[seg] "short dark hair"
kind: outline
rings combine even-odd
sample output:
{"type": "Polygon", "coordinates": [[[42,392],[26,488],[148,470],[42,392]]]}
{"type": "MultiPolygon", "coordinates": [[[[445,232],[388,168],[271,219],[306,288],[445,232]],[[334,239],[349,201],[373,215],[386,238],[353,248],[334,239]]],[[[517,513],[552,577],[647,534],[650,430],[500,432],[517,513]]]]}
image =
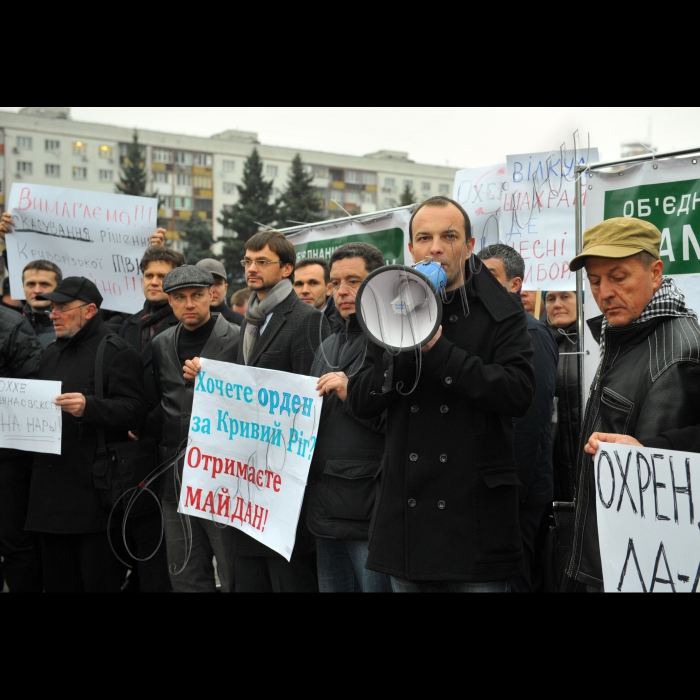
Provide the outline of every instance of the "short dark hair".
{"type": "Polygon", "coordinates": [[[294,267],[296,264],[296,252],[294,246],[282,233],[275,231],[265,231],[255,235],[246,242],[246,249],[254,252],[258,252],[262,250],[267,246],[278,256],[284,265],[288,264],[294,267]]]}
{"type": "Polygon", "coordinates": [[[152,262],[163,262],[170,263],[174,270],[187,264],[185,256],[178,252],[163,246],[147,248],[141,261],[140,266],[141,272],[145,274],[148,265],[152,262]]]}
{"type": "Polygon", "coordinates": [[[231,306],[242,306],[245,302],[249,300],[252,292],[249,288],[245,288],[234,292],[231,296],[231,306]]]}
{"type": "Polygon", "coordinates": [[[367,272],[371,273],[385,265],[385,261],[380,250],[374,246],[360,241],[345,244],[336,249],[331,258],[330,263],[331,268],[337,262],[344,259],[359,258],[363,259],[367,272]]]}
{"type": "Polygon", "coordinates": [[[322,258],[306,258],[297,262],[295,269],[295,271],[314,265],[318,265],[322,267],[324,271],[325,284],[330,284],[330,272],[331,268],[328,262],[322,258]]]}
{"type": "Polygon", "coordinates": [[[24,282],[24,274],[29,271],[44,271],[53,272],[55,275],[57,284],[60,284],[63,279],[63,275],[61,269],[54,263],[44,260],[36,260],[27,264],[24,268],[22,274],[22,279],[24,282]]]}
{"type": "Polygon", "coordinates": [[[478,255],[482,262],[492,259],[498,259],[502,261],[504,266],[508,282],[517,277],[519,277],[524,280],[526,268],[525,262],[521,255],[512,247],[504,244],[494,244],[483,249],[478,255]]]}
{"type": "Polygon", "coordinates": [[[425,207],[445,207],[453,205],[460,211],[464,218],[466,239],[468,242],[472,237],[472,228],[469,216],[465,209],[456,201],[444,196],[435,196],[422,203],[414,212],[410,221],[409,230],[410,241],[413,242],[413,223],[416,216],[421,209],[425,207]]]}

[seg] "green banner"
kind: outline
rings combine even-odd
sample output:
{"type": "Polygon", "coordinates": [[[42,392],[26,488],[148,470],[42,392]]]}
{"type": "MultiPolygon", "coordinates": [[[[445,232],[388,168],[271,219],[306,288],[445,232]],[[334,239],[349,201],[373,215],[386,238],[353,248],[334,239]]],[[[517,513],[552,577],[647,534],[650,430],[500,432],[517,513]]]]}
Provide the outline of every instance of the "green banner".
{"type": "Polygon", "coordinates": [[[386,230],[337,238],[327,238],[303,244],[295,244],[298,260],[309,258],[321,258],[329,260],[337,248],[345,244],[353,242],[362,242],[370,244],[378,248],[382,253],[387,264],[404,264],[404,232],[400,227],[386,230]]]}
{"type": "Polygon", "coordinates": [[[700,274],[700,243],[698,239],[700,232],[700,180],[689,180],[668,183],[647,185],[605,193],[605,219],[617,217],[633,217],[649,221],[658,227],[662,233],[661,257],[665,264],[664,275],[700,274]]]}

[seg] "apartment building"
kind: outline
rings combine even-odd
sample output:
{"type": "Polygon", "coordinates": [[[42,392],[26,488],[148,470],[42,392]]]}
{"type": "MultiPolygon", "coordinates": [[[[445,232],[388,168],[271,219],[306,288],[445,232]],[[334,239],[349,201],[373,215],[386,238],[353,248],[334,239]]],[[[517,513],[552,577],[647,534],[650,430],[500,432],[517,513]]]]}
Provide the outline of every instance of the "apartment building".
{"type": "MultiPolygon", "coordinates": [[[[298,153],[314,178],[314,185],[322,202],[324,218],[344,217],[346,211],[352,214],[369,213],[398,206],[403,189],[408,185],[420,200],[439,194],[450,196],[457,168],[413,163],[405,152],[381,151],[360,157],[261,144],[257,133],[228,130],[208,138],[139,129],[139,140],[144,149],[144,159],[149,175],[149,191],[158,193],[164,203],[159,216],[166,221],[170,237],[177,246],[180,232],[194,211],[211,225],[216,241],[232,235],[216,221],[223,209],[236,205],[245,162],[256,147],[263,161],[265,178],[273,182],[273,199],[286,189],[293,158],[298,153]]],[[[71,120],[69,107],[25,107],[18,113],[0,111],[0,211],[4,210],[13,183],[26,182],[114,193],[133,135],[132,129],[71,120]]]]}

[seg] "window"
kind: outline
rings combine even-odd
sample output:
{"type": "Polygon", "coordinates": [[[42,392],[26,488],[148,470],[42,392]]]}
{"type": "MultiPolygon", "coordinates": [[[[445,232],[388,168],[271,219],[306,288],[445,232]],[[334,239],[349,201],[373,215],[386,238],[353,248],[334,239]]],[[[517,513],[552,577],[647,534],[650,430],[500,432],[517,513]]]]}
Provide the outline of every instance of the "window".
{"type": "Polygon", "coordinates": [[[30,151],[33,150],[33,141],[32,137],[17,137],[17,148],[30,151]]]}
{"type": "Polygon", "coordinates": [[[396,184],[395,179],[391,178],[386,178],[384,182],[385,189],[386,188],[395,188],[396,184]]]}
{"type": "Polygon", "coordinates": [[[168,184],[170,181],[170,176],[168,172],[158,171],[154,173],[154,183],[168,184]]]}
{"type": "Polygon", "coordinates": [[[266,173],[268,177],[275,178],[278,176],[278,166],[272,165],[267,165],[266,168],[266,173]]]}
{"type": "Polygon", "coordinates": [[[152,155],[153,162],[160,163],[164,163],[168,164],[173,162],[173,155],[172,151],[168,151],[160,149],[154,149],[152,155]]]}
{"type": "Polygon", "coordinates": [[[204,189],[208,190],[212,189],[212,178],[204,176],[194,176],[194,187],[198,189],[204,189]]]}
{"type": "Polygon", "coordinates": [[[450,192],[450,185],[448,184],[440,184],[439,187],[439,191],[441,195],[445,196],[449,196],[450,192]]]}
{"type": "Polygon", "coordinates": [[[414,185],[414,181],[410,180],[404,180],[403,184],[404,186],[404,188],[408,188],[411,190],[413,190],[414,185]]]}
{"type": "Polygon", "coordinates": [[[375,173],[363,172],[361,179],[362,184],[367,185],[375,185],[376,187],[377,181],[377,176],[375,173]]]}
{"type": "Polygon", "coordinates": [[[223,172],[234,172],[235,168],[236,162],[231,160],[224,160],[222,165],[223,167],[223,172]]]}
{"type": "Polygon", "coordinates": [[[345,191],[345,202],[351,204],[359,205],[361,202],[361,196],[360,192],[356,191],[345,191]]]}
{"type": "Polygon", "coordinates": [[[208,214],[208,218],[211,218],[213,211],[213,201],[208,199],[195,199],[195,209],[199,212],[204,212],[208,214]]]}
{"type": "Polygon", "coordinates": [[[176,186],[192,186],[192,176],[188,175],[180,174],[176,174],[176,186]]]}
{"type": "Polygon", "coordinates": [[[345,175],[345,179],[346,183],[359,184],[360,182],[360,173],[356,171],[346,171],[345,175]]]}
{"type": "Polygon", "coordinates": [[[110,170],[99,170],[99,177],[101,182],[109,183],[113,182],[114,178],[114,171],[110,170]]]}
{"type": "Polygon", "coordinates": [[[173,200],[172,196],[164,196],[159,199],[161,199],[162,207],[167,209],[171,209],[172,207],[173,200]]]}
{"type": "Polygon", "coordinates": [[[73,167],[72,172],[74,180],[87,180],[87,168],[83,167],[73,167]]]}
{"type": "Polygon", "coordinates": [[[191,166],[193,162],[193,158],[191,153],[181,152],[175,152],[175,164],[183,166],[191,166]]]}
{"type": "Polygon", "coordinates": [[[431,183],[427,182],[423,182],[422,185],[422,191],[425,193],[430,193],[431,191],[431,183]]]}
{"type": "Polygon", "coordinates": [[[376,204],[376,195],[375,193],[371,193],[363,192],[361,196],[362,196],[362,203],[369,204],[376,204]]]}
{"type": "Polygon", "coordinates": [[[315,178],[324,179],[329,179],[329,168],[325,166],[317,166],[312,166],[312,171],[315,178]]]}
{"type": "Polygon", "coordinates": [[[56,140],[50,140],[48,138],[45,142],[45,151],[51,153],[56,154],[60,153],[60,141],[56,140]]]}
{"type": "Polygon", "coordinates": [[[192,210],[192,198],[186,197],[175,197],[175,209],[186,210],[192,210]]]}
{"type": "Polygon", "coordinates": [[[113,154],[114,150],[112,147],[105,145],[99,145],[99,157],[102,158],[109,159],[113,158],[113,154]]]}
{"type": "Polygon", "coordinates": [[[235,184],[230,182],[224,182],[223,185],[223,190],[224,194],[235,194],[237,188],[235,184]]]}
{"type": "Polygon", "coordinates": [[[47,177],[60,177],[60,165],[50,164],[46,164],[45,168],[45,172],[47,177]]]}
{"type": "Polygon", "coordinates": [[[73,155],[78,156],[85,156],[87,151],[87,147],[85,143],[81,141],[76,141],[78,142],[74,142],[72,147],[73,155]]]}
{"type": "Polygon", "coordinates": [[[212,155],[208,154],[196,154],[194,157],[194,165],[200,167],[212,167],[212,155]]]}
{"type": "Polygon", "coordinates": [[[33,175],[33,164],[30,162],[23,162],[19,161],[17,164],[17,172],[22,174],[29,175],[33,175]]]}

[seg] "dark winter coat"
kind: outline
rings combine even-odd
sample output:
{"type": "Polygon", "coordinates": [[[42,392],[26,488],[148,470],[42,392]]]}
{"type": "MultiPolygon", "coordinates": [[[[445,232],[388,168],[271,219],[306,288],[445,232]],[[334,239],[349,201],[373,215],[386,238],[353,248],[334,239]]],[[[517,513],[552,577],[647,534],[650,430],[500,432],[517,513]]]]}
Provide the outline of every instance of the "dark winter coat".
{"type": "Polygon", "coordinates": [[[102,338],[111,333],[99,316],[93,319],[72,339],[57,341],[46,350],[42,358],[39,379],[62,382],[62,393],[80,393],[86,396],[86,407],[82,420],[67,413],[62,414],[62,455],[35,454],[28,510],[27,530],[53,534],[84,534],[106,531],[109,512],[103,505],[100,494],[93,485],[92,467],[96,459],[97,441],[97,427],[104,430],[107,444],[128,441],[128,431],[138,429],[146,415],[142,362],[138,354],[123,340],[116,338],[106,346],[103,374],[104,400],[95,398],[95,370],[96,354],[102,338]]]}
{"type": "MultiPolygon", "coordinates": [[[[586,440],[595,432],[630,435],[644,445],[661,434],[699,425],[700,421],[700,324],[689,318],[658,317],[641,324],[605,330],[605,349],[595,378],[586,409],[577,457],[577,476],[576,513],[573,555],[567,572],[569,577],[590,586],[602,589],[603,581],[596,513],[597,498],[592,458],[583,450],[586,440]]],[[[601,337],[602,316],[588,322],[596,341],[601,337]]]]}
{"type": "Polygon", "coordinates": [[[370,529],[370,551],[367,568],[400,578],[419,581],[449,580],[479,583],[503,581],[521,575],[523,555],[519,526],[518,487],[513,439],[513,417],[524,416],[532,403],[534,388],[533,353],[525,312],[484,266],[478,275],[471,275],[467,266],[467,310],[458,290],[443,307],[442,337],[423,358],[418,388],[411,394],[418,370],[413,353],[402,353],[393,363],[393,376],[389,356],[385,353],[380,377],[386,371],[387,393],[377,384],[371,357],[369,367],[350,382],[349,408],[359,417],[372,419],[388,409],[386,456],[375,514],[370,529]]]}
{"type": "Polygon", "coordinates": [[[28,304],[25,304],[24,313],[41,345],[45,349],[56,340],[56,335],[53,323],[48,314],[43,311],[34,312],[28,304]]]}
{"type": "MultiPolygon", "coordinates": [[[[249,366],[308,376],[312,376],[311,371],[319,345],[331,334],[327,319],[319,311],[300,300],[293,291],[286,299],[277,306],[267,326],[257,342],[249,359],[249,366]]],[[[237,556],[281,558],[279,554],[261,544],[241,531],[235,529],[236,552],[237,556]]],[[[299,519],[294,554],[307,554],[315,549],[315,539],[308,530],[306,523],[306,499],[299,519]]],[[[244,365],[243,342],[247,321],[243,322],[241,329],[241,342],[238,355],[238,363],[244,365]]]]}
{"type": "MultiPolygon", "coordinates": [[[[162,429],[161,456],[165,460],[175,457],[184,446],[188,436],[194,396],[194,383],[185,381],[178,353],[178,341],[182,326],[178,324],[157,335],[152,342],[153,352],[152,356],[155,386],[161,406],[162,429]]],[[[240,333],[238,327],[227,322],[223,316],[219,315],[215,326],[202,352],[201,357],[224,362],[235,363],[239,348],[240,333]]],[[[163,486],[165,498],[172,502],[177,502],[174,486],[173,469],[166,473],[163,486]]],[[[184,460],[180,460],[178,467],[181,475],[184,460]]]]}
{"type": "Polygon", "coordinates": [[[240,327],[245,317],[241,314],[232,310],[224,300],[219,306],[211,307],[210,311],[213,314],[217,313],[222,315],[228,322],[240,327]]]}
{"type": "Polygon", "coordinates": [[[518,477],[522,485],[520,489],[520,502],[522,508],[532,508],[553,502],[552,429],[552,417],[559,355],[557,347],[545,325],[539,322],[529,314],[526,314],[529,334],[534,348],[533,365],[535,376],[535,389],[533,402],[527,413],[514,421],[515,451],[518,477]]]}
{"type": "Polygon", "coordinates": [[[577,324],[565,329],[557,329],[550,326],[550,331],[558,347],[560,356],[557,376],[556,395],[558,402],[558,420],[553,449],[554,486],[554,501],[571,503],[574,499],[575,489],[576,455],[580,438],[580,409],[579,362],[577,353],[577,324]]]}
{"type": "MultiPolygon", "coordinates": [[[[371,421],[358,419],[352,413],[347,402],[343,403],[334,392],[324,399],[316,444],[305,498],[307,502],[307,522],[310,532],[319,537],[339,540],[364,541],[368,539],[369,526],[376,499],[377,479],[384,450],[386,422],[384,415],[371,421]]],[[[311,371],[313,375],[320,377],[332,372],[343,372],[350,378],[360,370],[364,363],[367,341],[354,314],[347,325],[343,320],[342,328],[324,342],[311,371]]]]}

